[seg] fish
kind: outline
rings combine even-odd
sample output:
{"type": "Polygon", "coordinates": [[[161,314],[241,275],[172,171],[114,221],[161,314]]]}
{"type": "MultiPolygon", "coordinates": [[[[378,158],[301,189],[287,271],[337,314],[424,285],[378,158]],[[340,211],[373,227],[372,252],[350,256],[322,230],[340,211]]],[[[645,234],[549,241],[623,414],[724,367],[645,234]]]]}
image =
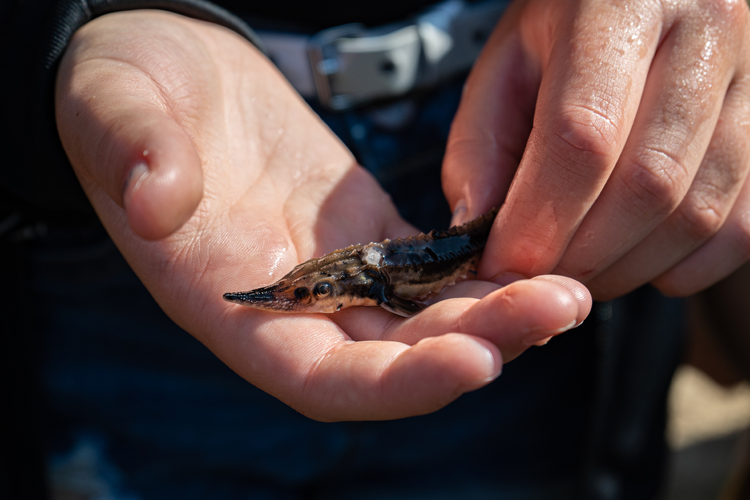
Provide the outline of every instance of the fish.
{"type": "Polygon", "coordinates": [[[410,317],[426,307],[424,301],[439,293],[445,288],[474,274],[499,208],[495,208],[487,213],[462,225],[418,235],[375,243],[353,245],[301,263],[275,283],[249,291],[223,294],[224,300],[257,309],[282,313],[333,313],[352,306],[379,306],[397,315],[410,317]]]}

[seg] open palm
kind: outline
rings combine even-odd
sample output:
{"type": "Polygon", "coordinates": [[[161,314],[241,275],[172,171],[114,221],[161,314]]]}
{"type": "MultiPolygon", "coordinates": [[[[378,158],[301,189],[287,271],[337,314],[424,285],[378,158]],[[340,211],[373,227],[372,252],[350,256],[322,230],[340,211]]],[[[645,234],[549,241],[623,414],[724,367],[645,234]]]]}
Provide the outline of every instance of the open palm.
{"type": "Polygon", "coordinates": [[[449,289],[444,300],[407,320],[377,308],[351,308],[332,315],[283,315],[243,308],[223,301],[223,292],[251,289],[274,281],[298,263],[347,245],[412,234],[416,231],[401,219],[385,193],[257,50],[237,35],[222,28],[163,12],[140,11],[104,16],[88,24],[75,35],[58,73],[56,108],[61,139],[82,184],[113,240],[164,311],[245,379],[310,417],[323,420],[397,418],[435,411],[463,393],[486,384],[498,375],[503,364],[530,346],[582,322],[591,307],[587,290],[573,280],[551,276],[516,282],[504,289],[487,282],[464,282],[449,289]]]}

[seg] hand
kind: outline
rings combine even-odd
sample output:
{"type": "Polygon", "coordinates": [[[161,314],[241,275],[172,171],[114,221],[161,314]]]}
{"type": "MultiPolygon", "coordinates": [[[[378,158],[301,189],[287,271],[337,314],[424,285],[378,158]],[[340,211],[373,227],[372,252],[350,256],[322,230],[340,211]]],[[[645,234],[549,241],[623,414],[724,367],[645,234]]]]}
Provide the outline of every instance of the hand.
{"type": "Polygon", "coordinates": [[[283,315],[244,308],[222,301],[223,292],[254,288],[275,281],[297,263],[350,244],[412,234],[416,231],[401,220],[384,192],[256,49],[233,33],[219,27],[161,12],[143,11],[106,15],[82,27],[71,42],[58,73],[56,104],[59,133],[80,181],[104,224],[127,260],[165,312],[245,379],[307,415],[322,420],[395,418],[431,412],[498,376],[501,366],[530,346],[582,322],[591,307],[589,293],[572,279],[552,277],[523,281],[501,290],[492,283],[466,282],[451,288],[450,294],[464,297],[441,301],[410,319],[400,318],[378,308],[352,308],[333,315],[283,315]]]}
{"type": "Polygon", "coordinates": [[[618,2],[529,0],[516,2],[498,25],[469,79],[451,134],[444,167],[444,188],[458,219],[470,218],[505,201],[493,228],[478,276],[483,279],[509,283],[515,275],[530,276],[553,272],[585,282],[596,299],[611,299],[649,282],[669,295],[690,295],[707,287],[736,270],[750,255],[750,187],[747,174],[750,167],[750,29],[747,5],[743,0],[661,2],[642,0],[618,2]]]}

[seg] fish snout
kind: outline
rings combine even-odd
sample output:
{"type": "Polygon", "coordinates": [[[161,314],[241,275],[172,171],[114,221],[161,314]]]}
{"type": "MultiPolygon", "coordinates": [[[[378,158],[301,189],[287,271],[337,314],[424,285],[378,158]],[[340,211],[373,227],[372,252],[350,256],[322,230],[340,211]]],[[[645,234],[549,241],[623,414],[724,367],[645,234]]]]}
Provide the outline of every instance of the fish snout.
{"type": "Polygon", "coordinates": [[[273,285],[243,292],[227,293],[223,295],[224,300],[252,308],[282,312],[298,312],[303,309],[306,301],[301,301],[299,298],[295,297],[293,288],[281,283],[278,283],[273,285]]]}

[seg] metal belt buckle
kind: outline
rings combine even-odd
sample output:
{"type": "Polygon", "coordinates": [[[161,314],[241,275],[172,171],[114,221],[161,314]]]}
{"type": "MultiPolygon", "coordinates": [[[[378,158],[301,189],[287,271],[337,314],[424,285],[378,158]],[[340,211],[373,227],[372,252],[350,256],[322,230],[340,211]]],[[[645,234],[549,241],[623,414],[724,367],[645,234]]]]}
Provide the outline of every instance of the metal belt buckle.
{"type": "Polygon", "coordinates": [[[308,43],[308,53],[319,102],[324,106],[333,110],[344,110],[354,105],[358,101],[353,96],[345,94],[338,94],[334,92],[331,78],[342,69],[335,43],[342,39],[362,36],[365,32],[365,25],[357,23],[338,26],[322,31],[313,36],[308,43]]]}
{"type": "Polygon", "coordinates": [[[305,86],[310,94],[314,90],[320,103],[328,109],[340,111],[365,103],[402,96],[416,88],[427,88],[470,68],[484,44],[484,35],[490,33],[505,6],[505,2],[492,0],[470,5],[461,0],[446,0],[414,18],[380,27],[368,28],[361,24],[348,24],[322,31],[309,39],[306,46],[312,77],[305,86]]]}
{"type": "Polygon", "coordinates": [[[418,82],[422,45],[417,26],[412,23],[403,23],[367,30],[361,25],[346,25],[324,31],[313,37],[308,44],[308,52],[319,101],[331,110],[343,110],[358,104],[399,96],[413,89],[418,82]]]}

